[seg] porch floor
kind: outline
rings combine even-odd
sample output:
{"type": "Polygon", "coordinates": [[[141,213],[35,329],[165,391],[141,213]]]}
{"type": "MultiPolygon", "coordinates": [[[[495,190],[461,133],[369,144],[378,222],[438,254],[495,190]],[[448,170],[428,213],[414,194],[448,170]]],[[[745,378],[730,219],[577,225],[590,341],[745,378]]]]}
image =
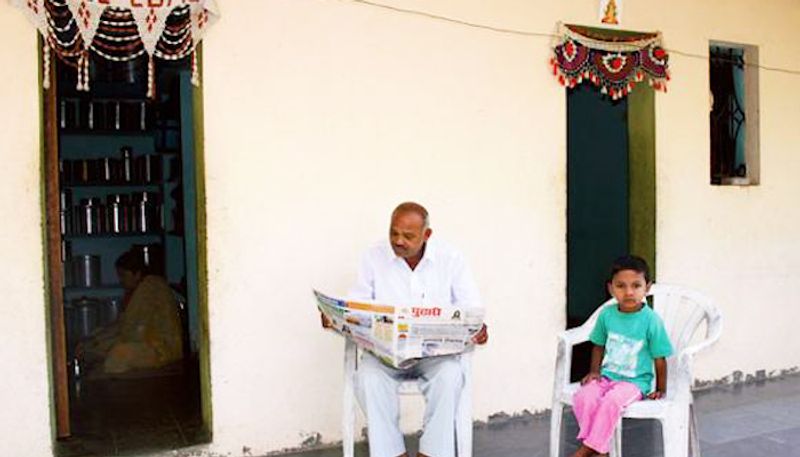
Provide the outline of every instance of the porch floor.
{"type": "MultiPolygon", "coordinates": [[[[800,456],[800,375],[794,374],[758,382],[750,380],[738,384],[715,386],[695,393],[696,410],[703,457],[739,457],[800,456]]],[[[499,415],[490,419],[488,423],[476,425],[474,436],[474,457],[546,457],[549,453],[549,414],[526,415],[512,417],[499,415]]],[[[659,423],[651,420],[625,420],[623,431],[623,456],[628,457],[659,457],[663,455],[659,423]]],[[[567,409],[564,414],[563,455],[568,456],[577,449],[577,428],[571,410],[567,409]]],[[[329,457],[342,456],[339,447],[283,454],[288,457],[329,457]]],[[[359,443],[356,448],[356,457],[368,457],[365,443],[359,443]]],[[[410,454],[416,451],[417,440],[414,436],[406,439],[410,454]]]]}

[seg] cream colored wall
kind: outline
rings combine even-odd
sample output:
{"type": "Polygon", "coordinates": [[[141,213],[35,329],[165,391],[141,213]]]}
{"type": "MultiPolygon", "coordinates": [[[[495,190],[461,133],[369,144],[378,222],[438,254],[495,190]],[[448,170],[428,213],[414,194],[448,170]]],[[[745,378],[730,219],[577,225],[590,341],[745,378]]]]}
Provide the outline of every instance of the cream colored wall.
{"type": "MultiPolygon", "coordinates": [[[[204,78],[208,196],[212,374],[215,448],[227,450],[250,446],[256,452],[298,445],[308,433],[319,432],[325,441],[338,439],[341,408],[342,339],[321,331],[310,288],[343,294],[354,280],[357,260],[364,247],[387,234],[389,211],[403,199],[423,201],[431,210],[434,233],[462,248],[473,267],[490,312],[491,343],[475,359],[476,417],[533,406],[545,408],[550,392],[532,387],[547,382],[553,363],[553,330],[562,326],[564,304],[564,153],[564,128],[564,94],[547,75],[547,49],[541,40],[510,36],[386,12],[348,2],[249,2],[228,5],[206,41],[204,78]],[[516,344],[522,344],[514,368],[507,359],[516,344]],[[253,39],[241,40],[241,30],[258,30],[253,39]],[[543,103],[553,109],[546,114],[534,108],[543,103]],[[532,347],[544,349],[534,358],[532,347]]],[[[408,427],[419,428],[421,414],[411,414],[408,427]]]]}
{"type": "Polygon", "coordinates": [[[538,335],[523,344],[550,346],[553,328],[559,326],[563,301],[564,197],[551,191],[564,186],[564,155],[531,153],[564,149],[564,137],[546,132],[563,130],[563,93],[539,75],[541,67],[520,62],[546,60],[546,50],[524,37],[511,37],[379,11],[354,4],[330,2],[251,2],[239,9],[228,8],[205,48],[206,137],[211,278],[212,339],[236,339],[256,361],[260,369],[243,363],[235,346],[212,343],[215,439],[222,450],[244,445],[264,450],[297,445],[305,433],[320,432],[327,441],[338,437],[341,388],[341,338],[321,332],[309,291],[313,285],[340,294],[353,282],[357,258],[365,246],[386,233],[389,210],[400,201],[412,198],[426,203],[432,212],[434,233],[462,247],[481,282],[483,296],[495,312],[490,319],[493,342],[476,356],[476,415],[483,416],[498,410],[516,410],[527,404],[545,405],[549,392],[528,388],[537,373],[550,371],[552,356],[522,358],[514,372],[519,376],[499,383],[496,375],[511,367],[494,363],[522,335],[538,335]],[[263,31],[259,40],[241,42],[231,51],[224,37],[247,27],[263,31]],[[561,114],[544,123],[533,106],[545,99],[561,114]],[[308,342],[286,351],[282,337],[308,342]],[[275,321],[253,315],[257,309],[276,313],[275,321]],[[511,389],[529,394],[524,400],[507,395],[511,389]],[[490,222],[481,221],[482,211],[493,215],[490,222]],[[311,414],[294,414],[299,408],[311,414]]]}
{"type": "MultiPolygon", "coordinates": [[[[381,9],[353,2],[316,0],[240,0],[221,3],[223,18],[206,36],[204,76],[209,283],[214,452],[238,454],[247,446],[255,454],[296,446],[316,432],[327,442],[339,439],[342,341],[320,330],[310,293],[311,286],[342,294],[353,281],[359,252],[386,233],[389,210],[401,200],[418,199],[431,209],[434,234],[461,247],[473,268],[489,311],[490,343],[475,355],[475,418],[482,419],[497,411],[543,410],[549,405],[556,332],[563,327],[565,303],[565,95],[548,70],[549,38],[504,34],[381,9]]],[[[761,72],[761,185],[752,189],[708,186],[708,86],[706,61],[672,53],[670,93],[657,96],[658,273],[661,280],[695,286],[716,298],[726,317],[725,339],[698,360],[698,378],[714,380],[736,371],[797,367],[798,341],[791,333],[799,312],[791,300],[800,290],[800,245],[795,234],[800,215],[796,204],[800,110],[799,76],[772,72],[761,72]]],[[[4,84],[0,86],[0,149],[9,166],[1,185],[0,210],[12,215],[0,227],[2,279],[7,298],[0,330],[21,344],[6,347],[0,355],[15,368],[4,376],[0,425],[23,427],[1,444],[21,455],[46,455],[50,440],[43,299],[35,36],[22,16],[0,1],[0,36],[0,55],[4,84]]],[[[798,46],[792,40],[800,9],[793,0],[774,1],[761,11],[749,0],[695,2],[680,0],[665,8],[659,3],[625,1],[625,29],[663,31],[668,48],[705,55],[709,39],[758,44],[762,64],[797,69],[798,46]]],[[[385,1],[390,4],[503,28],[552,32],[557,21],[596,24],[596,1],[385,1]]],[[[410,400],[404,426],[419,427],[420,402],[410,400]]]]}
{"type": "Polygon", "coordinates": [[[0,212],[3,216],[0,228],[0,286],[4,296],[0,303],[0,332],[4,342],[0,347],[0,360],[4,366],[0,386],[0,455],[43,456],[50,454],[50,420],[43,278],[43,255],[41,223],[39,102],[37,72],[36,33],[23,16],[15,11],[5,2],[0,2],[0,95],[0,158],[4,164],[0,182],[0,212]]]}
{"type": "MultiPolygon", "coordinates": [[[[696,377],[703,379],[716,379],[738,370],[748,374],[761,369],[769,371],[799,366],[800,343],[793,324],[800,319],[800,310],[795,299],[800,293],[800,243],[797,236],[800,211],[796,201],[800,191],[798,147],[800,143],[800,75],[769,71],[760,71],[760,125],[761,185],[754,187],[708,186],[709,141],[707,64],[700,60],[674,56],[671,61],[674,76],[670,94],[659,98],[657,107],[658,241],[659,274],[661,279],[692,286],[705,291],[716,299],[725,317],[724,339],[703,357],[697,366],[696,377]]],[[[668,46],[694,53],[704,53],[709,39],[758,45],[761,65],[800,70],[800,46],[797,41],[796,25],[800,19],[800,4],[791,1],[771,2],[766,10],[751,2],[738,2],[710,3],[698,11],[680,18],[674,7],[669,9],[674,29],[664,28],[668,46]]]]}
{"type": "MultiPolygon", "coordinates": [[[[489,310],[490,344],[478,351],[475,362],[475,418],[499,411],[541,410],[549,406],[555,332],[564,326],[565,250],[565,97],[547,69],[550,39],[492,32],[353,3],[312,1],[253,1],[224,5],[224,16],[206,39],[205,84],[215,446],[224,450],[246,445],[262,451],[297,445],[308,433],[320,432],[325,442],[339,438],[341,339],[320,331],[308,289],[314,286],[339,294],[352,282],[360,249],[385,234],[388,211],[400,200],[424,201],[432,212],[434,233],[461,246],[472,264],[489,310]],[[252,40],[241,39],[243,30],[259,30],[252,40]],[[304,341],[290,350],[282,340],[304,341]]],[[[800,251],[793,227],[800,219],[794,200],[800,188],[793,176],[797,171],[798,76],[761,73],[762,185],[756,188],[719,188],[708,185],[708,62],[673,54],[670,94],[657,96],[658,176],[658,267],[660,279],[698,287],[717,299],[727,319],[726,339],[697,361],[700,379],[720,378],[736,370],[779,369],[798,365],[796,340],[790,333],[798,312],[791,302],[800,287],[800,251]],[[781,314],[764,312],[765,305],[781,314]]],[[[693,3],[687,0],[662,8],[651,2],[625,2],[625,29],[663,30],[667,47],[705,56],[710,39],[758,44],[763,64],[797,68],[797,46],[790,41],[800,11],[791,1],[769,3],[769,10],[755,10],[750,1],[693,3]]],[[[550,32],[558,20],[595,25],[597,2],[450,1],[389,1],[393,5],[504,28],[550,32]]],[[[419,402],[411,402],[405,427],[418,428],[419,402]]]]}

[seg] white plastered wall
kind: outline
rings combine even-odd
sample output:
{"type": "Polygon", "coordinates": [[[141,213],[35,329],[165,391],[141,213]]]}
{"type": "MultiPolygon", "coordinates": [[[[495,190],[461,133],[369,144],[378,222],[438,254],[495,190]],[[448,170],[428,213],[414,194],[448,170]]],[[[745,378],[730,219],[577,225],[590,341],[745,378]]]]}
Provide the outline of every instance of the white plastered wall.
{"type": "MultiPolygon", "coordinates": [[[[266,432],[269,450],[295,445],[315,431],[326,441],[338,439],[341,339],[320,332],[308,291],[313,285],[337,294],[351,284],[360,250],[385,233],[388,213],[399,200],[416,199],[430,206],[435,234],[459,244],[473,265],[490,313],[491,343],[476,354],[475,418],[499,411],[541,410],[549,405],[555,332],[563,327],[565,252],[565,96],[546,69],[550,39],[498,33],[347,2],[244,2],[241,9],[229,7],[206,43],[205,86],[212,319],[216,443],[223,449],[254,444],[251,438],[266,432]],[[259,29],[258,40],[234,40],[241,30],[259,29]],[[256,363],[248,364],[235,354],[246,344],[256,363]],[[280,343],[283,337],[305,342],[290,350],[280,343]]],[[[796,76],[762,73],[762,186],[755,188],[714,188],[708,185],[708,72],[705,60],[673,54],[671,92],[657,96],[658,198],[658,267],[660,279],[695,286],[716,298],[727,318],[726,339],[699,360],[697,373],[702,380],[722,377],[736,370],[778,369],[798,365],[791,328],[757,309],[769,288],[768,302],[790,316],[797,316],[787,289],[798,288],[800,254],[792,227],[800,218],[790,202],[800,186],[792,181],[798,137],[789,126],[798,120],[796,76]],[[764,225],[768,216],[780,208],[780,220],[764,225]],[[753,350],[755,346],[770,348],[768,355],[753,350]]],[[[769,4],[770,10],[755,10],[746,2],[680,2],[659,9],[652,3],[625,2],[625,29],[663,31],[668,47],[706,56],[710,39],[759,44],[762,63],[792,68],[790,36],[799,9],[790,2],[769,4]]],[[[395,1],[392,5],[503,28],[551,32],[557,21],[596,24],[596,2],[447,2],[395,1]]],[[[403,419],[409,430],[418,426],[419,403],[403,419]]]]}
{"type": "MultiPolygon", "coordinates": [[[[725,331],[720,343],[703,355],[696,367],[696,377],[706,380],[718,379],[738,370],[748,375],[763,368],[766,372],[799,366],[800,343],[793,325],[800,317],[795,297],[800,293],[800,244],[797,227],[800,222],[800,206],[795,202],[799,194],[800,149],[800,75],[761,69],[759,73],[761,184],[753,187],[709,186],[709,126],[708,65],[706,61],[673,54],[671,64],[674,76],[668,95],[659,97],[657,104],[657,171],[658,199],[657,254],[660,279],[693,287],[704,291],[716,300],[724,315],[725,331]]],[[[790,1],[770,3],[767,8],[743,0],[739,2],[710,2],[699,7],[691,2],[684,2],[690,14],[679,14],[680,8],[668,8],[672,28],[663,28],[669,47],[696,54],[706,54],[709,40],[758,45],[760,63],[764,66],[800,70],[800,52],[795,25],[800,18],[800,5],[790,1]]]]}
{"type": "Polygon", "coordinates": [[[37,33],[26,21],[24,17],[2,0],[0,4],[0,97],[0,159],[3,165],[0,181],[0,254],[0,289],[4,292],[0,304],[0,335],[4,336],[0,349],[0,360],[4,366],[0,391],[0,455],[45,456],[51,453],[48,366],[43,278],[43,251],[41,221],[39,98],[37,68],[37,33]]]}
{"type": "MultiPolygon", "coordinates": [[[[390,209],[401,200],[419,200],[431,210],[434,234],[460,247],[473,267],[489,312],[491,342],[475,355],[475,417],[548,408],[556,333],[565,323],[565,95],[548,70],[550,39],[499,33],[344,1],[308,0],[238,0],[221,3],[223,16],[207,36],[204,47],[205,146],[214,442],[208,451],[237,454],[246,446],[255,454],[292,447],[319,432],[325,442],[339,439],[342,341],[320,330],[310,293],[311,286],[341,294],[352,284],[360,251],[386,233],[390,209]]],[[[799,195],[800,93],[797,74],[761,72],[761,186],[750,188],[711,187],[708,183],[708,73],[706,61],[672,53],[670,92],[656,97],[659,279],[697,287],[715,298],[726,316],[724,340],[698,359],[697,377],[714,380],[737,370],[781,369],[798,365],[799,342],[792,332],[799,313],[792,301],[800,290],[800,244],[796,236],[800,210],[793,200],[799,195]]],[[[5,290],[9,291],[1,327],[18,342],[2,353],[17,366],[5,379],[0,425],[21,424],[23,430],[2,443],[20,454],[45,455],[50,444],[43,296],[35,35],[19,14],[0,1],[0,58],[15,65],[3,66],[0,148],[8,163],[0,205],[9,215],[0,229],[5,290]]],[[[705,55],[709,39],[758,45],[761,64],[798,69],[795,26],[800,22],[800,7],[788,0],[759,5],[746,0],[697,2],[682,0],[669,4],[625,1],[624,29],[663,31],[667,48],[705,55]]],[[[389,1],[390,4],[503,28],[552,33],[557,21],[596,24],[596,1],[389,1]]],[[[419,427],[420,403],[411,400],[404,422],[408,430],[419,427]]]]}
{"type": "MultiPolygon", "coordinates": [[[[492,343],[477,353],[475,379],[477,418],[499,410],[515,411],[529,406],[546,407],[549,391],[530,387],[538,373],[546,380],[553,365],[553,330],[563,323],[564,257],[564,154],[564,141],[564,94],[547,75],[547,43],[401,15],[347,2],[302,1],[294,3],[249,1],[241,9],[228,6],[206,42],[204,76],[213,390],[215,447],[222,450],[252,447],[254,451],[296,446],[312,433],[321,433],[324,442],[338,439],[341,408],[342,339],[321,331],[310,288],[343,294],[353,281],[360,251],[388,233],[388,213],[401,200],[419,200],[430,209],[434,234],[460,247],[471,263],[489,310],[492,343]],[[501,362],[521,343],[515,366],[501,362]],[[240,30],[258,30],[253,39],[238,39],[240,30]],[[543,347],[542,357],[525,356],[534,345],[543,347]],[[546,115],[533,108],[543,103],[554,110],[546,115]]],[[[407,427],[420,427],[419,403],[410,402],[407,427]]],[[[553,22],[543,21],[534,27],[553,29],[553,22]]]]}

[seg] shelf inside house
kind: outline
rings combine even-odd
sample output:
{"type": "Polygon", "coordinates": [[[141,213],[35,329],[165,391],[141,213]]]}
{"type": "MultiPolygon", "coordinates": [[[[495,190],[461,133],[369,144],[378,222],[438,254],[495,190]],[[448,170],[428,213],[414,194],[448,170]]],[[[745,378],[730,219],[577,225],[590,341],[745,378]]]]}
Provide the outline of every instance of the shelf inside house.
{"type": "Polygon", "coordinates": [[[143,184],[131,183],[76,183],[66,182],[61,184],[63,188],[101,188],[142,190],[140,189],[157,191],[162,183],[147,183],[143,184]]]}
{"type": "Polygon", "coordinates": [[[172,285],[185,281],[184,241],[182,233],[182,193],[174,191],[181,188],[183,176],[180,149],[180,122],[170,120],[171,113],[163,101],[150,99],[130,88],[118,97],[111,96],[100,87],[98,94],[70,94],[59,101],[59,164],[61,196],[62,249],[65,283],[63,290],[65,308],[76,306],[81,300],[120,297],[126,292],[118,282],[115,262],[124,252],[134,252],[141,256],[148,274],[163,275],[172,285]]]}
{"type": "Polygon", "coordinates": [[[64,289],[65,293],[70,295],[82,293],[96,292],[99,293],[116,293],[121,294],[124,292],[124,288],[118,284],[102,284],[95,286],[66,286],[64,289]]]}
{"type": "Polygon", "coordinates": [[[153,232],[141,232],[119,233],[109,233],[87,234],[67,234],[62,237],[67,240],[72,239],[119,239],[142,238],[148,238],[159,237],[163,235],[163,232],[151,231],[153,232]]]}

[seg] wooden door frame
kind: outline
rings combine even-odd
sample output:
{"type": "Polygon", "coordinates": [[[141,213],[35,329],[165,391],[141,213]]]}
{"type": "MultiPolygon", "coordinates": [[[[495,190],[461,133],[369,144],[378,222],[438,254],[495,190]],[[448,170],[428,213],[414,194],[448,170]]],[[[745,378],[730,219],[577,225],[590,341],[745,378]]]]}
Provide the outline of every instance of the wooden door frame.
{"type": "MultiPolygon", "coordinates": [[[[68,370],[66,355],[66,330],[63,301],[63,267],[61,255],[60,198],[57,100],[56,77],[56,65],[51,63],[49,71],[49,89],[44,89],[43,83],[42,66],[39,67],[39,77],[41,105],[40,123],[41,127],[43,200],[45,272],[45,293],[48,321],[48,346],[53,403],[54,434],[57,439],[71,436],[68,370]]],[[[40,36],[37,43],[40,62],[44,42],[40,36]]]]}

